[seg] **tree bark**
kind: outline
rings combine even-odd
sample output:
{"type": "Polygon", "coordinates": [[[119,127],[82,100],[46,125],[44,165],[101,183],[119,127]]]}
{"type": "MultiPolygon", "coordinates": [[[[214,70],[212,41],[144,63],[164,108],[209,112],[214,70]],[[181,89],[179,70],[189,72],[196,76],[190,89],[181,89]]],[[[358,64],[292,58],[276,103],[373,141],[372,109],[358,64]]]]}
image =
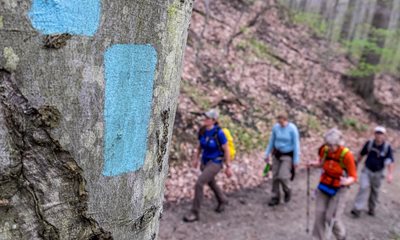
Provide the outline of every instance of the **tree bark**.
{"type": "Polygon", "coordinates": [[[162,210],[164,182],[168,169],[167,160],[178,96],[182,62],[192,8],[192,0],[145,0],[141,1],[121,0],[87,0],[68,8],[72,0],[44,1],[0,0],[0,131],[0,239],[8,240],[25,239],[156,239],[162,210]],[[120,149],[133,155],[121,155],[120,149]],[[116,126],[117,133],[109,132],[116,126]],[[107,141],[108,135],[113,142],[107,141]]]}

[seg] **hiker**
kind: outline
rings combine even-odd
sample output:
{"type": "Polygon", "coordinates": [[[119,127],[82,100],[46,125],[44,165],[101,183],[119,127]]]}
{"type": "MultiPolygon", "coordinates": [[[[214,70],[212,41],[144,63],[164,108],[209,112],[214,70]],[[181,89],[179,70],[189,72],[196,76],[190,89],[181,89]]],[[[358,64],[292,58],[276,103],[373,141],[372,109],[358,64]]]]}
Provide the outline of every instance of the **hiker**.
{"type": "Polygon", "coordinates": [[[193,160],[193,167],[196,169],[201,161],[200,168],[202,172],[195,185],[195,193],[192,210],[188,214],[184,216],[183,220],[187,222],[191,222],[199,220],[199,212],[203,196],[203,189],[205,184],[208,184],[214,193],[218,202],[218,207],[214,210],[219,213],[224,211],[225,206],[227,203],[227,198],[217,184],[215,178],[215,177],[224,166],[227,177],[231,177],[232,173],[230,163],[230,156],[226,137],[218,124],[218,113],[215,109],[204,113],[204,119],[203,126],[200,130],[199,135],[199,144],[193,160]],[[199,162],[200,153],[202,157],[199,162]]]}
{"type": "Polygon", "coordinates": [[[341,220],[341,216],[344,210],[345,204],[345,197],[350,185],[352,185],[357,179],[357,172],[353,154],[349,150],[343,146],[342,133],[334,127],[324,135],[325,144],[319,149],[319,156],[320,160],[318,162],[310,163],[308,167],[312,166],[316,167],[320,167],[323,169],[318,187],[316,191],[316,200],[315,221],[312,236],[317,239],[322,240],[331,238],[325,236],[326,231],[326,227],[328,227],[328,235],[333,233],[338,240],[342,240],[346,238],[346,230],[341,220]]]}
{"type": "Polygon", "coordinates": [[[392,154],[392,150],[390,144],[385,139],[386,129],[381,126],[377,126],[374,130],[374,138],[365,143],[357,159],[357,163],[361,162],[364,156],[367,156],[365,163],[360,176],[360,187],[355,200],[354,206],[351,212],[353,216],[357,218],[360,217],[361,212],[366,206],[368,200],[368,214],[371,216],[375,216],[375,209],[378,201],[379,189],[381,185],[381,181],[385,176],[385,166],[387,169],[387,182],[391,184],[393,176],[392,173],[394,160],[392,154]]]}
{"type": "Polygon", "coordinates": [[[284,193],[284,201],[289,202],[291,198],[291,190],[289,184],[289,180],[294,173],[294,169],[299,163],[299,156],[300,148],[299,133],[296,125],[288,121],[288,117],[286,113],[282,113],[277,116],[277,122],[273,127],[268,146],[265,152],[265,162],[270,163],[270,154],[272,154],[272,172],[273,176],[272,189],[272,197],[268,205],[273,206],[280,204],[280,187],[281,185],[284,193]]]}

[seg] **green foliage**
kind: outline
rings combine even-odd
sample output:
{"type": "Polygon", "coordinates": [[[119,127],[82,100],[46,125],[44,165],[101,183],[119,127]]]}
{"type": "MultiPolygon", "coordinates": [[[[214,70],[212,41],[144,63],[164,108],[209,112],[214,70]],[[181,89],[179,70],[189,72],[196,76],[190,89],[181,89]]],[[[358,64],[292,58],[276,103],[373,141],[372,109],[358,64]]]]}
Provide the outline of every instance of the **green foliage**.
{"type": "Polygon", "coordinates": [[[246,27],[247,26],[242,26],[239,31],[243,34],[246,35],[250,32],[250,28],[246,27]]]}
{"type": "Polygon", "coordinates": [[[358,63],[358,65],[354,68],[350,69],[350,70],[348,73],[349,76],[360,78],[367,77],[377,73],[380,72],[380,66],[375,65],[367,63],[363,61],[362,61],[358,63]]]}
{"type": "Polygon", "coordinates": [[[248,49],[256,56],[261,59],[268,60],[271,64],[275,65],[279,65],[279,61],[273,56],[272,51],[266,43],[253,37],[250,37],[249,39],[243,40],[236,44],[235,48],[239,51],[244,51],[248,49]]]}
{"type": "Polygon", "coordinates": [[[327,31],[327,21],[324,20],[321,15],[313,13],[297,12],[293,15],[293,19],[294,23],[299,24],[305,25],[311,29],[317,36],[321,37],[325,35],[327,31]]]}
{"type": "Polygon", "coordinates": [[[360,58],[363,53],[367,52],[373,54],[378,54],[378,55],[382,53],[382,48],[377,45],[376,43],[366,39],[355,39],[351,41],[344,41],[342,42],[346,47],[348,50],[351,57],[356,58],[360,58]]]}
{"type": "MultiPolygon", "coordinates": [[[[355,61],[359,61],[359,65],[353,69],[351,69],[349,74],[353,76],[360,77],[368,76],[369,74],[386,73],[397,75],[400,73],[400,48],[398,43],[400,39],[400,29],[389,29],[377,28],[368,23],[362,23],[357,26],[354,34],[355,38],[351,40],[345,39],[341,39],[342,26],[334,25],[330,27],[330,40],[340,42],[346,47],[348,55],[355,61]],[[368,63],[361,57],[367,54],[375,54],[380,61],[379,67],[368,63]],[[367,39],[363,38],[367,32],[367,39]]],[[[335,23],[331,21],[327,21],[322,15],[315,13],[311,13],[299,11],[290,11],[291,15],[291,21],[296,24],[304,25],[308,27],[319,37],[324,37],[328,31],[328,26],[335,23]]],[[[350,7],[348,10],[348,14],[352,15],[350,7]]]]}
{"type": "Polygon", "coordinates": [[[245,51],[248,46],[249,45],[245,42],[247,41],[240,41],[240,42],[236,44],[235,48],[237,49],[235,50],[241,51],[245,51]]]}
{"type": "Polygon", "coordinates": [[[270,51],[267,45],[263,42],[253,38],[249,40],[249,45],[254,53],[260,58],[264,58],[269,56],[269,53],[270,51]]]}
{"type": "Polygon", "coordinates": [[[319,132],[321,129],[321,124],[319,120],[314,116],[310,115],[308,115],[307,118],[307,126],[309,130],[315,131],[319,132]]]}
{"type": "MultiPolygon", "coordinates": [[[[398,44],[389,44],[385,47],[381,47],[375,42],[370,39],[355,39],[351,41],[344,41],[342,42],[346,47],[351,58],[355,59],[359,59],[358,65],[354,68],[350,70],[349,75],[355,77],[364,77],[381,72],[385,72],[395,74],[399,72],[397,67],[400,63],[400,58],[398,48],[398,44]],[[382,64],[377,65],[369,64],[361,57],[366,54],[371,54],[375,55],[381,59],[382,64]]],[[[391,34],[390,31],[379,29],[381,30],[375,30],[381,34],[385,34],[388,36],[391,34]]]]}
{"type": "Polygon", "coordinates": [[[393,236],[389,239],[392,240],[400,240],[400,234],[393,234],[393,236]]]}
{"type": "Polygon", "coordinates": [[[392,30],[379,28],[371,27],[369,30],[369,37],[370,41],[375,41],[375,42],[384,40],[390,38],[394,38],[399,35],[399,30],[392,30]]]}
{"type": "Polygon", "coordinates": [[[269,137],[269,132],[263,132],[257,131],[251,128],[247,127],[240,123],[234,122],[228,116],[222,115],[219,120],[221,126],[226,127],[230,130],[233,137],[235,145],[239,152],[244,153],[249,153],[255,150],[259,150],[263,149],[266,145],[269,137]]]}
{"type": "Polygon", "coordinates": [[[364,132],[368,130],[368,126],[364,124],[360,123],[355,119],[351,118],[344,118],[342,124],[345,129],[351,129],[355,130],[359,132],[364,132]]]}

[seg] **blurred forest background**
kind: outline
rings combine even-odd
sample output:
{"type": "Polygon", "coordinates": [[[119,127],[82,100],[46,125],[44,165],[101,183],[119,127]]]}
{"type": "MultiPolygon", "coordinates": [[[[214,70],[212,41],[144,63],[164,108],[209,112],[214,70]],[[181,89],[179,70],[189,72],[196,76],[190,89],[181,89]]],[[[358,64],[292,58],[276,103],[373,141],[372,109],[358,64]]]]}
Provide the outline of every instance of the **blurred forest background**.
{"type": "Polygon", "coordinates": [[[175,122],[169,173],[166,185],[165,197],[168,202],[178,202],[192,197],[195,180],[198,172],[190,168],[190,161],[197,142],[197,132],[201,123],[201,113],[213,107],[221,112],[221,125],[231,129],[239,153],[233,164],[235,176],[228,180],[222,173],[217,180],[227,192],[247,187],[256,186],[262,182],[261,172],[263,167],[262,158],[277,112],[288,111],[291,121],[298,125],[301,135],[301,161],[314,160],[325,130],[335,126],[344,131],[347,144],[353,152],[359,151],[362,143],[371,136],[373,127],[379,124],[387,127],[389,140],[395,148],[399,148],[400,112],[400,44],[400,0],[214,0],[195,1],[184,63],[180,97],[175,122]]]}

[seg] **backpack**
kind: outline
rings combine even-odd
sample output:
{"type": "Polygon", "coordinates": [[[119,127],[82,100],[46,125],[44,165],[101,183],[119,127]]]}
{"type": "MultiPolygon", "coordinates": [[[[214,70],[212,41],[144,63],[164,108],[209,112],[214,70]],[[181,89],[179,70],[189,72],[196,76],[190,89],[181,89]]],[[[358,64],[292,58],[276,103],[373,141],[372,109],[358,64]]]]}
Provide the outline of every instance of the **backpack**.
{"type": "Polygon", "coordinates": [[[344,158],[346,154],[350,151],[348,148],[344,148],[341,153],[339,159],[327,159],[329,149],[326,145],[324,148],[324,154],[322,160],[322,164],[324,172],[324,173],[320,181],[329,186],[338,187],[340,187],[340,177],[343,176],[343,172],[346,171],[346,167],[344,164],[344,158]]]}
{"type": "MultiPolygon", "coordinates": [[[[383,152],[379,152],[378,155],[378,157],[385,157],[387,154],[389,150],[389,145],[385,140],[383,148],[383,152]]],[[[371,139],[368,141],[368,145],[367,147],[368,155],[373,149],[373,145],[374,141],[375,140],[371,139]]]]}
{"type": "MultiPolygon", "coordinates": [[[[236,151],[234,143],[233,138],[230,131],[226,128],[222,128],[223,134],[224,132],[226,139],[227,137],[227,144],[230,155],[231,161],[234,160],[236,153],[236,151]]],[[[218,143],[218,140],[217,141],[218,143]]]]}
{"type": "MultiPolygon", "coordinates": [[[[225,152],[222,149],[221,145],[219,142],[218,136],[217,136],[219,131],[222,130],[227,140],[227,144],[230,155],[231,161],[234,160],[236,153],[236,151],[232,135],[228,128],[222,128],[218,127],[213,136],[213,137],[217,143],[219,148],[221,152],[225,152]]],[[[199,132],[199,136],[202,136],[200,135],[204,134],[205,129],[203,128],[201,128],[199,132]]]]}

